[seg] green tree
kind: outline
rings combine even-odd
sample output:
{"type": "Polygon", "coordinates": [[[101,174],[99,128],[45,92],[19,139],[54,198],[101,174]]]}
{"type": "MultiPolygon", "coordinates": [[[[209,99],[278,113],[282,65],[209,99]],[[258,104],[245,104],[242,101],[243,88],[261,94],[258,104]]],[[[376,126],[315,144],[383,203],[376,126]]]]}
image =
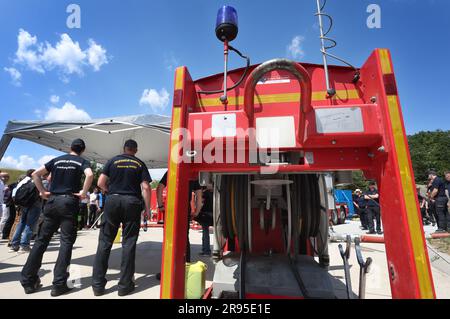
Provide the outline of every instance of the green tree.
{"type": "Polygon", "coordinates": [[[433,169],[441,176],[443,175],[445,171],[450,170],[450,131],[437,130],[432,132],[429,131],[425,132],[421,132],[407,137],[410,149],[412,164],[415,176],[416,183],[422,184],[426,183],[427,178],[426,174],[428,170],[433,169]]]}

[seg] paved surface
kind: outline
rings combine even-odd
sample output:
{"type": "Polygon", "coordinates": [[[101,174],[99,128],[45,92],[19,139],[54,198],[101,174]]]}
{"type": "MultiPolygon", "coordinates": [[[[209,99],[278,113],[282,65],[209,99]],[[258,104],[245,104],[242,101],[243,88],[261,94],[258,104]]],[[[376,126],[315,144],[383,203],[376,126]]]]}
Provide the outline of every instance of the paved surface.
{"type": "MultiPolygon", "coordinates": [[[[117,287],[121,252],[120,245],[114,244],[110,260],[110,269],[107,275],[108,282],[106,295],[99,297],[94,297],[91,288],[91,275],[93,261],[97,246],[98,230],[80,232],[74,247],[70,281],[76,287],[71,293],[58,298],[90,299],[95,298],[117,298],[117,287]]],[[[43,286],[40,291],[30,296],[25,295],[18,281],[20,277],[20,272],[28,254],[9,253],[4,240],[0,245],[0,298],[50,298],[52,271],[57,255],[59,243],[56,235],[44,256],[42,268],[40,274],[43,286]]],[[[137,246],[136,273],[135,277],[137,288],[135,292],[124,298],[159,298],[159,281],[155,279],[155,274],[160,271],[163,232],[161,228],[149,228],[148,232],[141,231],[137,246]]],[[[374,261],[370,272],[367,277],[367,298],[391,298],[387,272],[386,258],[383,244],[372,244],[362,243],[364,258],[371,257],[374,261]]],[[[432,262],[433,274],[438,298],[450,298],[450,256],[443,254],[438,255],[430,251],[430,258],[432,262]]],[[[330,257],[330,273],[334,278],[335,290],[339,296],[345,296],[345,280],[342,262],[338,249],[338,243],[331,243],[329,247],[330,257]]],[[[197,256],[201,248],[201,231],[191,230],[190,238],[191,240],[193,260],[201,260],[208,264],[207,277],[209,283],[212,279],[214,266],[208,258],[201,258],[197,256]]],[[[354,248],[352,247],[350,265],[353,290],[357,294],[359,281],[359,268],[355,257],[354,248]]],[[[349,221],[345,225],[335,226],[333,231],[343,234],[361,234],[358,222],[349,221]]],[[[431,227],[425,231],[432,231],[431,227]]]]}

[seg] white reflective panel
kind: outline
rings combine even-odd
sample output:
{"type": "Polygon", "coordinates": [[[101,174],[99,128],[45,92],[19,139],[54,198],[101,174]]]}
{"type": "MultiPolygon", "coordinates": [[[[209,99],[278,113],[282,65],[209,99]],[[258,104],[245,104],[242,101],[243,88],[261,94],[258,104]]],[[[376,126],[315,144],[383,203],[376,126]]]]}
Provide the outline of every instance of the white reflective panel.
{"type": "Polygon", "coordinates": [[[236,136],[236,114],[214,114],[216,115],[212,115],[212,137],[232,137],[236,136]]]}
{"type": "Polygon", "coordinates": [[[319,133],[345,133],[364,132],[364,126],[363,122],[361,109],[358,107],[351,108],[333,108],[317,109],[315,110],[317,131],[319,133]]]}

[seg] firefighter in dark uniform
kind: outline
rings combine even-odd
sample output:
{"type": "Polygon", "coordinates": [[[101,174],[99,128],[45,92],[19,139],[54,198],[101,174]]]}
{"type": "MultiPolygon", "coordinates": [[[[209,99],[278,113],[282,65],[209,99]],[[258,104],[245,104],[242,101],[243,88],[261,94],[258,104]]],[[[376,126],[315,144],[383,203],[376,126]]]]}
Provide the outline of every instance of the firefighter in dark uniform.
{"type": "Polygon", "coordinates": [[[430,197],[430,201],[434,204],[436,213],[438,226],[437,233],[442,233],[447,231],[447,207],[448,199],[446,195],[446,188],[443,180],[437,176],[436,172],[430,171],[428,175],[431,182],[430,192],[431,191],[430,197]]]}
{"type": "Polygon", "coordinates": [[[446,171],[445,174],[446,195],[448,199],[447,206],[447,230],[450,231],[450,171],[446,171]]]}
{"type": "Polygon", "coordinates": [[[135,288],[134,280],[136,245],[140,229],[141,215],[145,205],[146,213],[150,213],[150,188],[151,178],[146,165],[134,155],[138,152],[138,146],[135,140],[127,140],[124,145],[124,153],[114,157],[107,162],[99,178],[98,186],[107,193],[104,210],[104,219],[101,226],[97,251],[94,263],[92,285],[95,296],[100,296],[104,294],[107,281],[105,277],[108,267],[108,262],[111,249],[121,223],[123,228],[122,239],[122,250],[121,275],[119,285],[118,296],[124,296],[132,292],[135,288]]]}
{"type": "Polygon", "coordinates": [[[369,182],[369,189],[364,193],[364,197],[367,201],[366,207],[367,215],[369,230],[368,234],[373,234],[377,233],[379,235],[383,234],[381,227],[381,218],[379,200],[379,195],[375,182],[369,182]],[[374,218],[376,221],[376,232],[375,231],[374,218]]]}
{"type": "Polygon", "coordinates": [[[67,285],[67,280],[69,276],[68,269],[71,259],[73,245],[76,239],[77,231],[77,216],[79,209],[79,198],[85,198],[94,176],[88,161],[81,157],[85,149],[85,144],[83,140],[77,139],[72,142],[70,154],[60,156],[50,161],[32,174],[33,180],[42,198],[47,201],[44,208],[44,220],[40,231],[21,274],[22,276],[21,282],[26,294],[34,293],[40,286],[40,280],[38,276],[38,272],[41,266],[43,256],[54,233],[60,228],[60,248],[54,271],[53,287],[51,291],[52,296],[59,296],[71,290],[67,285]],[[45,190],[41,178],[51,172],[52,179],[49,191],[45,190]],[[81,180],[83,173],[86,177],[81,191],[81,180]]]}
{"type": "Polygon", "coordinates": [[[356,212],[360,217],[361,224],[361,228],[364,230],[368,230],[369,228],[366,209],[367,201],[362,193],[360,189],[356,189],[355,192],[353,199],[353,202],[356,212]]]}

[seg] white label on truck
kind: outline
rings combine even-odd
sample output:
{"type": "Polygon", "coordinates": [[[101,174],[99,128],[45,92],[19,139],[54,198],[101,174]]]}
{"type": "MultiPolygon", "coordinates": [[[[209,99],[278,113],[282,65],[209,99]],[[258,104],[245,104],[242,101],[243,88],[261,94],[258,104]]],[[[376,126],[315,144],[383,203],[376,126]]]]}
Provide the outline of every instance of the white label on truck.
{"type": "Polygon", "coordinates": [[[236,135],[236,114],[214,114],[216,115],[212,115],[212,137],[235,137],[236,135]]]}
{"type": "Polygon", "coordinates": [[[350,108],[324,108],[315,110],[317,133],[345,133],[364,132],[364,126],[362,116],[361,108],[357,107],[350,108]]]}

